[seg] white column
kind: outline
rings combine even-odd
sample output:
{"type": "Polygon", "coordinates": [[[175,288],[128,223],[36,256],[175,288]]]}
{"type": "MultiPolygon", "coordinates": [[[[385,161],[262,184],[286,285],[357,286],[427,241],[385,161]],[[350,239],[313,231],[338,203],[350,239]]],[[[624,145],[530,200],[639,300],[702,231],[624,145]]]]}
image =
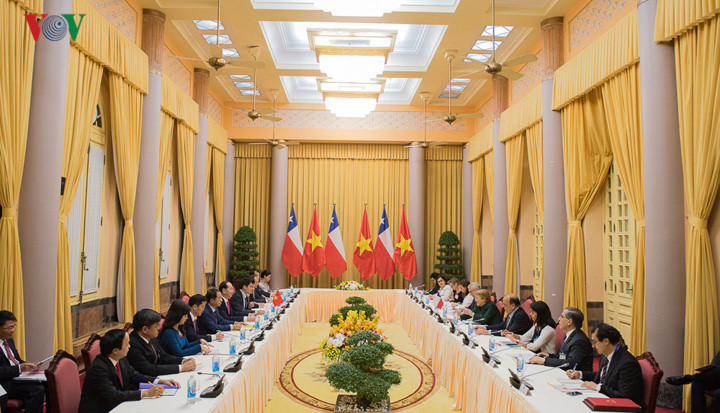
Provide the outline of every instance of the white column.
{"type": "Polygon", "coordinates": [[[507,189],[506,154],[505,144],[500,142],[500,115],[508,106],[508,92],[509,80],[503,77],[497,76],[493,79],[494,120],[493,125],[493,208],[494,212],[493,219],[493,289],[499,297],[504,295],[506,258],[507,254],[507,245],[509,233],[507,189]]]}
{"type": "Polygon", "coordinates": [[[274,289],[284,288],[286,285],[286,270],[282,260],[282,251],[287,231],[288,215],[287,205],[288,203],[288,150],[287,146],[274,145],[272,151],[271,184],[270,205],[270,254],[271,288],[274,289]]]}
{"type": "Polygon", "coordinates": [[[683,176],[680,147],[674,50],[672,44],[656,44],[653,39],[657,4],[657,0],[638,1],[640,67],[643,145],[644,196],[646,235],[646,313],[647,348],[651,350],[667,376],[682,374],[683,369],[685,305],[685,245],[683,176]]]}
{"type": "Polygon", "coordinates": [[[195,287],[196,293],[205,293],[205,285],[204,261],[206,220],[205,215],[207,191],[206,184],[206,171],[207,137],[208,119],[207,112],[209,97],[209,70],[196,68],[194,72],[193,93],[194,100],[199,104],[199,132],[195,135],[194,150],[194,172],[192,202],[191,229],[193,240],[193,252],[195,287]]]}
{"type": "Polygon", "coordinates": [[[462,243],[463,263],[465,275],[468,280],[470,279],[472,260],[473,238],[474,232],[473,223],[472,176],[472,165],[468,160],[468,149],[467,145],[463,149],[463,187],[462,232],[463,236],[462,243]]]}
{"type": "MultiPolygon", "coordinates": [[[[425,283],[425,270],[424,265],[425,253],[424,249],[425,235],[425,202],[426,180],[425,153],[425,148],[419,147],[412,147],[408,149],[409,153],[409,205],[406,205],[406,211],[410,233],[416,257],[417,269],[417,275],[409,281],[415,286],[418,286],[425,283]]],[[[428,289],[433,286],[424,286],[428,289]]]]}
{"type": "MultiPolygon", "coordinates": [[[[227,153],[225,157],[224,170],[224,183],[223,206],[223,234],[227,272],[230,268],[230,263],[232,259],[232,248],[234,244],[233,239],[235,230],[234,225],[234,198],[235,176],[235,147],[233,141],[228,141],[227,153]]],[[[221,282],[225,280],[217,280],[221,282]]]]}
{"type": "MultiPolygon", "coordinates": [[[[23,273],[23,287],[25,299],[25,315],[24,319],[26,338],[26,355],[28,360],[36,360],[52,354],[53,348],[54,317],[57,265],[58,239],[57,235],[61,193],[62,153],[63,149],[69,48],[69,34],[59,41],[49,41],[41,34],[36,44],[34,62],[29,123],[25,160],[18,207],[18,224],[23,273]]],[[[43,13],[54,15],[72,12],[72,0],[56,0],[45,4],[43,13]]]]}

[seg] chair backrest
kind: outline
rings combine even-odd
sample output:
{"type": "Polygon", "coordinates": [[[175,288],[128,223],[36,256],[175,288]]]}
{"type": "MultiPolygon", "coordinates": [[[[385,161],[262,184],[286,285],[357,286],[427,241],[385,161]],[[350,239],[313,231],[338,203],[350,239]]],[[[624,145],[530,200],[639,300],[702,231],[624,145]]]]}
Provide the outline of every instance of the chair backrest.
{"type": "Polygon", "coordinates": [[[179,295],[180,299],[187,304],[189,303],[190,296],[184,291],[181,291],[179,295]]]}
{"type": "Polygon", "coordinates": [[[557,325],[555,329],[555,333],[556,337],[555,342],[555,352],[559,354],[561,344],[564,339],[565,335],[565,333],[560,327],[560,325],[557,325]]]}
{"type": "Polygon", "coordinates": [[[498,299],[496,303],[495,303],[497,307],[501,314],[501,317],[504,317],[504,305],[501,296],[501,298],[498,299]]]}
{"type": "Polygon", "coordinates": [[[492,292],[490,297],[492,302],[497,302],[497,297],[495,292],[492,292]]]}
{"type": "Polygon", "coordinates": [[[644,387],[644,396],[646,408],[645,413],[653,413],[655,412],[659,386],[664,373],[659,367],[651,352],[646,352],[637,357],[639,363],[641,367],[644,387]]]}
{"type": "Polygon", "coordinates": [[[93,362],[95,358],[100,352],[100,341],[101,337],[97,334],[93,333],[89,338],[85,345],[81,351],[82,356],[85,370],[89,368],[91,363],[93,362]]]}
{"type": "Polygon", "coordinates": [[[79,406],[81,395],[81,387],[78,368],[76,360],[73,356],[60,349],[55,355],[48,368],[45,372],[47,379],[48,398],[54,408],[53,411],[57,413],[77,413],[79,406]]]}
{"type": "Polygon", "coordinates": [[[128,334],[132,333],[133,329],[133,324],[130,322],[126,322],[123,328],[128,334]]]}
{"type": "Polygon", "coordinates": [[[523,310],[527,313],[528,317],[530,317],[531,310],[530,306],[534,301],[534,297],[533,299],[532,295],[524,301],[522,305],[523,310]]]}

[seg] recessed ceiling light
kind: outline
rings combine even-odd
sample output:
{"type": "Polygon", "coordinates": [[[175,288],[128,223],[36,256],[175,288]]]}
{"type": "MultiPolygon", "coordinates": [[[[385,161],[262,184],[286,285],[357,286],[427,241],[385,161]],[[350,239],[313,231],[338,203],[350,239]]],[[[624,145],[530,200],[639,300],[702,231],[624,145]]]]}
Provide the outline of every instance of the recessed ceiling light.
{"type": "Polygon", "coordinates": [[[252,76],[248,75],[238,75],[234,74],[236,75],[230,75],[228,76],[232,79],[243,80],[250,80],[252,76]]]}
{"type": "Polygon", "coordinates": [[[453,78],[452,80],[451,78],[451,83],[464,83],[466,84],[471,82],[471,79],[459,78],[453,78]]]}
{"type": "MultiPolygon", "coordinates": [[[[457,97],[461,94],[457,92],[454,92],[450,93],[450,98],[453,99],[457,98],[457,97]]],[[[441,98],[448,98],[448,94],[446,91],[439,96],[441,98]]]]}
{"type": "MultiPolygon", "coordinates": [[[[474,50],[487,51],[492,51],[493,49],[493,41],[480,40],[475,43],[475,44],[472,49],[474,50]]],[[[503,41],[495,41],[494,45],[494,49],[498,48],[502,42],[503,41]]]]}
{"type": "MultiPolygon", "coordinates": [[[[199,30],[216,30],[218,29],[217,24],[218,26],[217,21],[213,20],[193,20],[194,23],[199,30]]],[[[220,25],[219,30],[224,30],[224,28],[221,21],[220,21],[220,25]]]]}
{"type": "Polygon", "coordinates": [[[232,48],[224,48],[226,49],[222,49],[222,56],[225,57],[239,57],[239,55],[236,49],[232,48]]]}
{"type": "MultiPolygon", "coordinates": [[[[241,94],[245,96],[252,96],[253,94],[253,90],[240,90],[241,94]]],[[[259,91],[255,91],[255,96],[260,96],[260,92],[259,91]]]]}
{"type": "MultiPolygon", "coordinates": [[[[211,34],[203,34],[203,36],[208,44],[216,44],[218,43],[218,39],[217,35],[211,34]]],[[[232,44],[232,43],[228,35],[220,35],[219,38],[219,44],[232,44]]]]}
{"type": "Polygon", "coordinates": [[[233,83],[235,83],[236,87],[241,88],[250,88],[250,89],[254,88],[254,82],[250,81],[237,81],[233,83]]]}
{"type": "Polygon", "coordinates": [[[449,90],[462,92],[468,86],[464,85],[447,85],[444,91],[449,91],[449,90]]]}
{"type": "Polygon", "coordinates": [[[366,0],[362,1],[354,0],[314,0],[315,7],[319,8],[326,12],[331,12],[333,16],[369,17],[382,17],[384,13],[390,13],[400,7],[401,0],[366,0]]]}
{"type": "MultiPolygon", "coordinates": [[[[495,26],[495,37],[507,37],[514,27],[512,26],[495,26]]],[[[492,36],[493,26],[486,26],[481,35],[482,36],[492,36]]]]}

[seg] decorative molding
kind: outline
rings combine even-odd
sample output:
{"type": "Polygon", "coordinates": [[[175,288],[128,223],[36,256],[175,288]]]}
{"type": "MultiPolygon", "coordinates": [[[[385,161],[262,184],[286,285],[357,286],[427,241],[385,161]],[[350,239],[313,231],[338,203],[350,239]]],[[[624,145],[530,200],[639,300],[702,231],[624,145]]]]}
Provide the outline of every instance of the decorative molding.
{"type": "Polygon", "coordinates": [[[162,73],[171,80],[182,90],[189,95],[190,93],[191,73],[177,58],[170,56],[173,54],[168,47],[164,44],[163,65],[162,73]]]}
{"type": "Polygon", "coordinates": [[[123,0],[96,0],[93,4],[98,11],[103,15],[123,33],[134,42],[136,41],[136,30],[138,17],[138,13],[136,11],[130,4],[123,0]]]}
{"type": "Polygon", "coordinates": [[[493,99],[489,99],[478,111],[484,115],[480,118],[476,118],[476,131],[480,130],[489,123],[492,122],[492,110],[493,106],[492,105],[493,99]]]}
{"type": "Polygon", "coordinates": [[[594,39],[595,35],[605,31],[615,20],[616,16],[630,6],[630,0],[591,0],[586,7],[579,12],[569,23],[570,47],[571,54],[585,46],[594,39]]]}
{"type": "Polygon", "coordinates": [[[208,111],[208,117],[214,119],[218,124],[222,124],[222,105],[211,95],[210,97],[208,111]]]}
{"type": "Polygon", "coordinates": [[[543,55],[542,51],[537,53],[538,60],[525,65],[520,72],[524,75],[522,78],[512,82],[512,94],[511,98],[512,102],[516,102],[520,98],[526,93],[531,90],[542,81],[543,55]]]}

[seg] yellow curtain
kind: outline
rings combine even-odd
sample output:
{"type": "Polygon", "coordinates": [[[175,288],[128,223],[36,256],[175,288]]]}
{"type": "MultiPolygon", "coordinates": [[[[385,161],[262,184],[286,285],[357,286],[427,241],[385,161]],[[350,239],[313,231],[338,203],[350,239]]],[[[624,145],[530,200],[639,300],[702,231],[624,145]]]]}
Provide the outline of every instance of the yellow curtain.
{"type": "MultiPolygon", "coordinates": [[[[710,239],[707,227],[708,219],[714,205],[720,184],[720,87],[720,56],[717,52],[720,47],[720,17],[716,14],[713,18],[682,34],[675,41],[680,134],[685,196],[685,204],[689,229],[686,233],[686,301],[684,363],[686,373],[693,374],[693,369],[707,364],[720,347],[720,332],[716,291],[716,277],[710,239]]],[[[689,398],[685,397],[685,408],[689,411],[689,398]]]]}
{"type": "Polygon", "coordinates": [[[212,150],[212,177],[214,201],[214,210],[217,233],[216,254],[216,258],[215,262],[216,268],[216,279],[218,283],[226,279],[225,257],[224,246],[224,241],[222,231],[224,183],[224,171],[225,155],[221,150],[209,146],[207,150],[212,150]]]}
{"type": "MultiPolygon", "coordinates": [[[[156,223],[160,218],[167,172],[171,159],[172,148],[171,144],[174,130],[175,119],[165,111],[161,111],[161,121],[159,143],[158,174],[157,179],[156,223]]],[[[160,306],[159,290],[160,278],[159,259],[157,242],[156,238],[155,252],[155,257],[153,289],[153,309],[159,312],[160,306]]],[[[165,255],[169,251],[163,251],[165,255]]]]}
{"type": "Polygon", "coordinates": [[[524,151],[525,146],[524,141],[524,132],[506,141],[505,140],[506,158],[508,216],[509,230],[507,247],[505,283],[505,294],[510,293],[516,293],[518,288],[517,277],[518,279],[518,255],[517,224],[521,198],[522,186],[522,178],[524,151]]]}
{"type": "Polygon", "coordinates": [[[617,168],[634,217],[637,224],[636,230],[635,263],[633,270],[633,290],[631,336],[628,343],[632,354],[641,354],[646,351],[645,309],[645,235],[644,212],[644,191],[641,120],[640,115],[640,82],[638,65],[633,65],[603,84],[601,89],[612,151],[617,168]]]}
{"type": "Polygon", "coordinates": [[[485,182],[486,192],[488,196],[488,205],[490,209],[491,219],[494,214],[493,207],[493,153],[494,152],[490,151],[483,156],[484,161],[485,165],[485,182]]]}
{"type": "MultiPolygon", "coordinates": [[[[543,205],[544,201],[543,172],[543,136],[542,131],[543,123],[541,121],[526,129],[526,138],[530,176],[533,189],[535,203],[537,207],[541,224],[544,220],[544,209],[543,205]]],[[[544,300],[544,266],[540,268],[540,290],[532,292],[536,300],[544,300]]]]}
{"type": "Polygon", "coordinates": [[[317,202],[319,224],[323,242],[326,242],[333,203],[336,203],[348,270],[334,281],[324,268],[317,278],[304,273],[296,279],[288,278],[289,283],[307,287],[331,287],[347,280],[356,280],[371,288],[404,288],[406,282],[398,272],[384,283],[376,274],[364,282],[352,262],[365,203],[366,201],[370,231],[376,238],[384,203],[388,216],[393,242],[397,236],[400,222],[402,203],[408,203],[408,152],[401,145],[325,144],[305,144],[289,147],[288,198],[294,205],[304,244],[313,211],[313,204],[317,202]]]}
{"type": "Polygon", "coordinates": [[[440,235],[444,232],[449,230],[457,234],[458,238],[462,240],[462,147],[458,146],[433,147],[426,151],[426,206],[425,229],[425,285],[431,285],[429,275],[432,271],[443,272],[435,269],[434,265],[440,263],[436,257],[440,235]]]}
{"type": "Polygon", "coordinates": [[[484,159],[481,157],[472,162],[472,193],[473,215],[473,240],[471,272],[470,281],[481,283],[481,239],[480,235],[482,214],[483,193],[484,185],[484,159]]]}
{"type": "Polygon", "coordinates": [[[29,2],[31,7],[11,1],[0,1],[0,102],[0,169],[0,204],[2,208],[2,216],[0,220],[0,308],[12,311],[18,319],[16,331],[14,335],[16,345],[23,357],[25,349],[24,307],[23,300],[22,266],[18,230],[17,210],[26,148],[35,43],[28,28],[24,13],[40,12],[41,2],[29,2]]]}
{"type": "Polygon", "coordinates": [[[720,13],[720,0],[659,0],[657,6],[655,29],[655,40],[658,42],[671,40],[720,13]]]}
{"type": "MultiPolygon", "coordinates": [[[[209,240],[209,235],[212,230],[209,226],[209,222],[205,222],[203,242],[203,281],[204,279],[204,273],[210,272],[213,265],[210,258],[215,259],[213,251],[214,246],[210,245],[205,245],[205,240],[209,240]]],[[[210,194],[210,184],[212,161],[212,145],[206,145],[206,160],[205,187],[206,201],[202,208],[210,208],[214,209],[214,201],[211,203],[209,198],[210,194]]],[[[214,212],[207,210],[207,220],[209,221],[211,213],[214,219],[214,212]]]]}
{"type": "MultiPolygon", "coordinates": [[[[236,149],[234,191],[234,222],[233,235],[241,226],[249,226],[256,232],[260,268],[268,268],[269,248],[270,191],[271,181],[271,153],[272,149],[270,145],[258,145],[236,144],[236,149]]],[[[275,274],[274,277],[284,277],[284,274],[275,274]]],[[[305,236],[301,234],[301,240],[305,236]]]]}
{"type": "Polygon", "coordinates": [[[194,134],[191,128],[183,123],[178,123],[176,131],[177,138],[178,168],[180,201],[184,225],[183,243],[181,265],[181,290],[192,296],[195,292],[194,279],[194,268],[192,235],[191,233],[190,224],[192,209],[193,182],[194,174],[194,134]]]}
{"type": "Polygon", "coordinates": [[[138,89],[126,82],[121,76],[110,72],[109,79],[110,83],[111,119],[112,140],[116,172],[118,193],[122,212],[125,221],[123,236],[119,274],[122,278],[122,315],[122,321],[130,321],[136,311],[136,285],[135,246],[133,220],[138,174],[141,137],[142,105],[143,94],[138,89]]]}
{"type": "MultiPolygon", "coordinates": [[[[564,305],[578,308],[586,314],[586,284],[584,236],[582,228],[582,222],[593,200],[605,181],[612,159],[612,155],[600,92],[596,89],[569,104],[562,109],[563,146],[568,228],[568,251],[565,280],[564,305]]],[[[587,331],[587,317],[583,327],[587,331]]]]}
{"type": "Polygon", "coordinates": [[[90,142],[90,131],[99,94],[103,71],[102,66],[74,47],[70,47],[69,57],[62,166],[62,175],[65,179],[65,190],[61,198],[59,217],[55,320],[54,349],[72,351],[73,345],[70,298],[70,277],[78,274],[70,274],[70,258],[67,220],[71,210],[84,168],[87,162],[88,147],[90,142]]]}

